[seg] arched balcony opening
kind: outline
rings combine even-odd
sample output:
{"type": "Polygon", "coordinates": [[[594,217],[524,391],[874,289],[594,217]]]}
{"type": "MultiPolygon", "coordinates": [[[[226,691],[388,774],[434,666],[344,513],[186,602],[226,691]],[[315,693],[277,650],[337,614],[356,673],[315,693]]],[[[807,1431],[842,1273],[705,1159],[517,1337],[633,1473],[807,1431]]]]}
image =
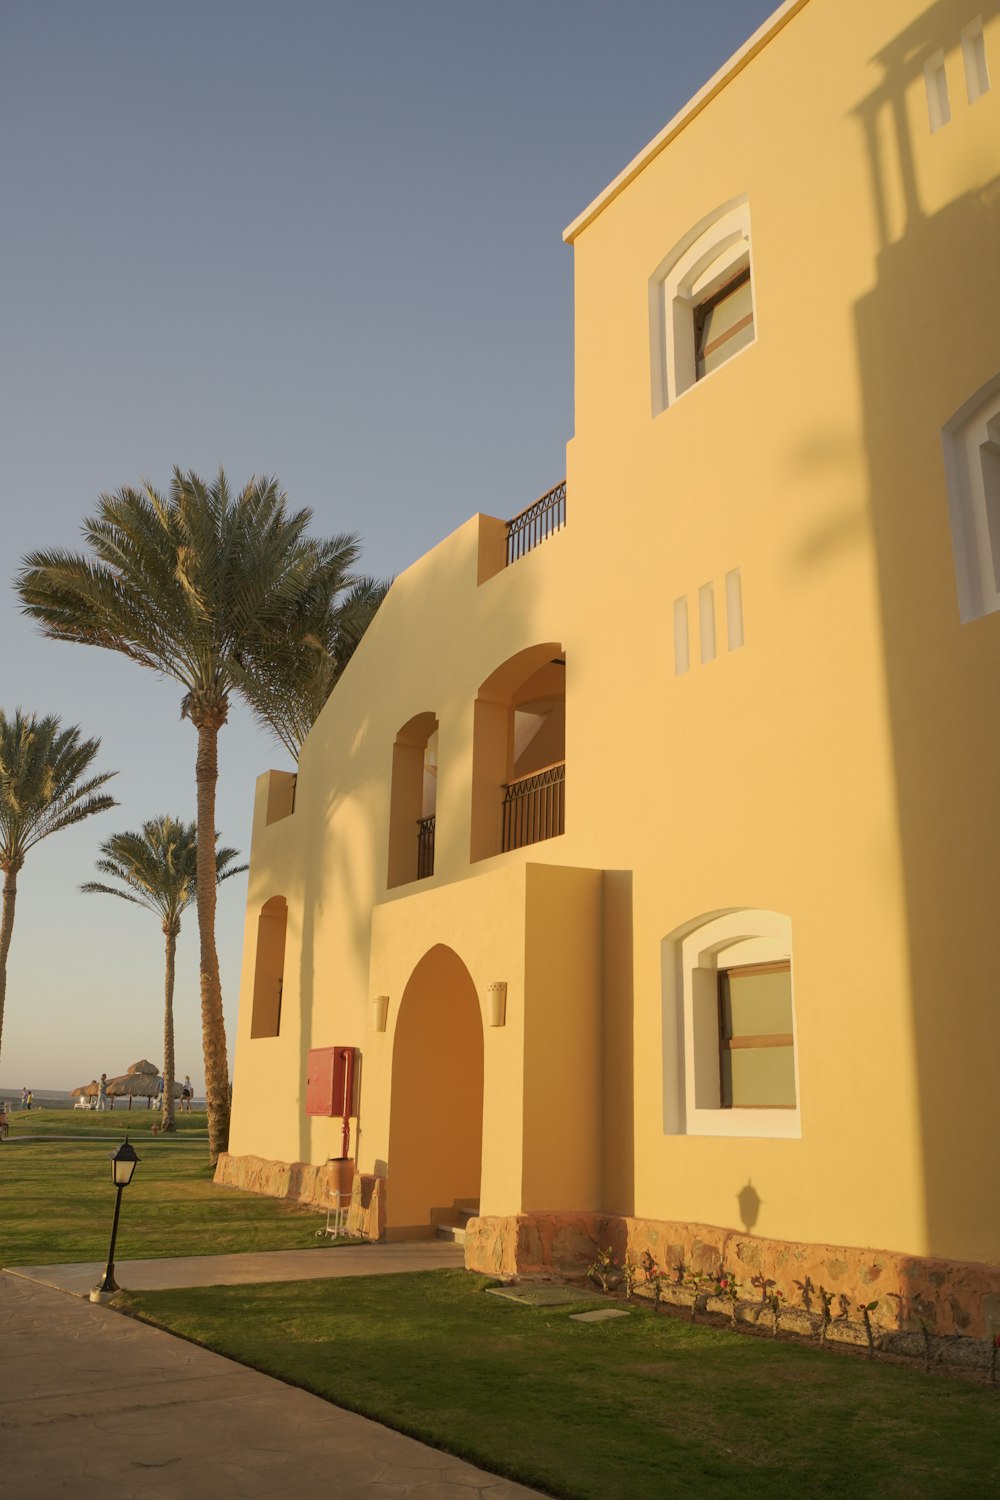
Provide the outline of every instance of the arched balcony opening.
{"type": "Polygon", "coordinates": [[[390,888],[428,877],[434,873],[436,809],[438,723],[433,712],[424,712],[413,717],[398,731],[393,749],[387,884],[390,888]]]}
{"type": "Polygon", "coordinates": [[[474,861],[563,834],[565,821],[565,656],[561,644],[549,642],[524,650],[498,667],[480,687],[475,706],[471,857],[474,861]]]}
{"type": "Polygon", "coordinates": [[[251,1038],[277,1037],[280,1031],[287,922],[287,902],[283,896],[274,896],[264,903],[258,919],[258,925],[251,1020],[251,1038]]]}

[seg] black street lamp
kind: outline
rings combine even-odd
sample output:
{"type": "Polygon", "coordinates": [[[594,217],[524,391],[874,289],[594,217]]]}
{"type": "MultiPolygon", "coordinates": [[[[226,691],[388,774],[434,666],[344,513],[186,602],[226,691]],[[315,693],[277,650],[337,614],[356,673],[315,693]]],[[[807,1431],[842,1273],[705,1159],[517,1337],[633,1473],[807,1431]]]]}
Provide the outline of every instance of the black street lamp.
{"type": "Polygon", "coordinates": [[[117,1190],[115,1211],[107,1264],[103,1282],[94,1287],[90,1295],[90,1301],[104,1301],[118,1291],[119,1287],[114,1277],[114,1259],[122,1192],[130,1182],[139,1159],[126,1134],[125,1140],[110,1157],[112,1165],[112,1178],[117,1190]]]}

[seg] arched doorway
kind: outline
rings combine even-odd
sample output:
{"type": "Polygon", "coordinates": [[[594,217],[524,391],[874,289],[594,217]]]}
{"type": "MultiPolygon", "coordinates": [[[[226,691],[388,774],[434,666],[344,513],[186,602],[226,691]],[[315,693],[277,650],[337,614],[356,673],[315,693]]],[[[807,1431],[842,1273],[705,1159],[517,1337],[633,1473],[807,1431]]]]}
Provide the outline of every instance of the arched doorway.
{"type": "Polygon", "coordinates": [[[478,996],[469,972],[454,950],[438,944],[418,962],[403,992],[395,1031],[392,1068],[387,1207],[388,1230],[427,1232],[436,1210],[450,1210],[456,1202],[477,1202],[480,1192],[483,1100],[483,1030],[478,996]]]}

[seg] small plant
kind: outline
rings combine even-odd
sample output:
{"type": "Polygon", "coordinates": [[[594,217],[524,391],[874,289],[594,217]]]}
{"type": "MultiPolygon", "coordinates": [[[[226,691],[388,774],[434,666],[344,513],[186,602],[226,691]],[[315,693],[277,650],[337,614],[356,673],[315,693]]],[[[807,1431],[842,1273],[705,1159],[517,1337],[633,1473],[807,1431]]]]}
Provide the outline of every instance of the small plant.
{"type": "Polygon", "coordinates": [[[627,1255],[621,1266],[626,1301],[632,1299],[638,1277],[639,1267],[627,1255]]]}
{"type": "Polygon", "coordinates": [[[872,1359],[874,1352],[874,1339],[870,1315],[878,1306],[878,1298],[868,1303],[858,1305],[858,1310],[861,1314],[868,1344],[868,1358],[872,1359]]]}
{"type": "Polygon", "coordinates": [[[691,1321],[694,1322],[699,1308],[699,1302],[705,1298],[706,1290],[713,1290],[716,1284],[715,1278],[695,1269],[689,1268],[685,1277],[685,1284],[691,1292],[692,1296],[690,1315],[691,1321]]]}
{"type": "Polygon", "coordinates": [[[614,1289],[621,1283],[623,1276],[622,1270],[610,1246],[604,1249],[599,1249],[595,1259],[588,1268],[588,1275],[606,1294],[614,1289]]]}
{"type": "Polygon", "coordinates": [[[725,1268],[721,1268],[716,1274],[715,1280],[718,1296],[727,1300],[729,1304],[729,1310],[731,1325],[735,1328],[737,1324],[737,1312],[739,1301],[739,1285],[733,1273],[725,1268]]]}
{"type": "Polygon", "coordinates": [[[846,1322],[849,1318],[850,1312],[850,1300],[847,1294],[842,1293],[838,1295],[838,1302],[840,1310],[837,1317],[837,1321],[842,1321],[846,1322]]]}
{"type": "Polygon", "coordinates": [[[675,1284],[679,1286],[684,1284],[688,1275],[688,1268],[684,1262],[679,1262],[673,1268],[675,1275],[675,1284]]]}
{"type": "Polygon", "coordinates": [[[925,1373],[929,1373],[931,1366],[931,1350],[930,1335],[927,1323],[921,1315],[919,1319],[923,1337],[924,1345],[924,1367],[925,1373]]]}
{"type": "Polygon", "coordinates": [[[991,1384],[995,1386],[997,1383],[998,1359],[1000,1359],[1000,1334],[994,1334],[992,1344],[990,1370],[990,1376],[991,1384]]]}
{"type": "Polygon", "coordinates": [[[663,1286],[663,1276],[648,1249],[641,1256],[641,1266],[645,1279],[646,1286],[652,1287],[654,1311],[658,1310],[662,1298],[663,1286]]]}
{"type": "Polygon", "coordinates": [[[834,1298],[834,1294],[826,1290],[822,1283],[819,1288],[819,1294],[821,1301],[821,1318],[819,1340],[821,1346],[825,1345],[829,1328],[832,1321],[831,1314],[831,1308],[834,1298]]]}
{"type": "Polygon", "coordinates": [[[759,1273],[751,1278],[751,1285],[760,1291],[760,1305],[755,1309],[754,1322],[759,1322],[760,1317],[768,1305],[768,1294],[777,1284],[774,1280],[759,1273]]]}
{"type": "Polygon", "coordinates": [[[772,1313],[772,1337],[777,1337],[782,1307],[785,1300],[784,1295],[773,1283],[766,1294],[766,1302],[772,1313]]]}

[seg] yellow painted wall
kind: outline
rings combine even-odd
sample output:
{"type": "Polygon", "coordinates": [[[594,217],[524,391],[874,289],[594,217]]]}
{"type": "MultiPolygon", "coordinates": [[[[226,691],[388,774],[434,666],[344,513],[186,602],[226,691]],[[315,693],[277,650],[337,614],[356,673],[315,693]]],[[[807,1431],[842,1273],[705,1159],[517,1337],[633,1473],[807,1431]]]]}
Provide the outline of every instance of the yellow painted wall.
{"type": "Polygon", "coordinates": [[[754,1228],[764,1236],[998,1261],[1000,1214],[991,1192],[993,1141],[982,1115],[1000,1045],[1000,1013],[991,976],[995,897],[991,858],[1000,821],[998,673],[1000,615],[959,624],[940,436],[944,423],[1000,366],[1000,2],[981,5],[995,88],[973,105],[966,103],[958,34],[971,18],[964,4],[809,0],[573,238],[576,284],[576,432],[568,448],[568,526],[509,569],[497,567],[498,522],[477,516],[401,575],[302,752],[294,814],[266,825],[267,786],[258,791],[236,1066],[232,1151],[315,1162],[334,1152],[335,1123],[305,1119],[301,1109],[308,1046],[356,1044],[365,1056],[359,1165],[388,1164],[392,1031],[409,975],[435,942],[451,947],[468,970],[483,1007],[490,982],[508,982],[507,1026],[484,1029],[483,1213],[577,1206],[737,1227],[748,1182],[760,1199],[754,1228]],[[747,906],[791,919],[801,1137],[778,1139],[673,1134],[664,1129],[664,1076],[678,1043],[663,1031],[665,938],[701,916],[747,906]],[[557,840],[473,862],[473,735],[479,689],[517,651],[556,641],[566,653],[566,833],[557,840]],[[649,278],[690,228],[726,202],[746,196],[751,222],[756,342],[654,417],[651,397],[649,278]],[[399,729],[419,713],[438,722],[437,864],[430,880],[386,889],[392,750],[399,729]],[[257,914],[274,894],[289,901],[282,1030],[278,1039],[249,1037],[257,914]],[[928,129],[922,59],[945,48],[953,120],[933,136],[928,129]],[[740,569],[746,644],[726,649],[725,574],[740,569]],[[717,658],[700,663],[698,590],[714,584],[717,658]],[[685,595],[691,620],[691,670],[675,675],[673,607],[685,595]],[[388,1032],[371,1031],[371,996],[390,995],[388,1032]]]}

